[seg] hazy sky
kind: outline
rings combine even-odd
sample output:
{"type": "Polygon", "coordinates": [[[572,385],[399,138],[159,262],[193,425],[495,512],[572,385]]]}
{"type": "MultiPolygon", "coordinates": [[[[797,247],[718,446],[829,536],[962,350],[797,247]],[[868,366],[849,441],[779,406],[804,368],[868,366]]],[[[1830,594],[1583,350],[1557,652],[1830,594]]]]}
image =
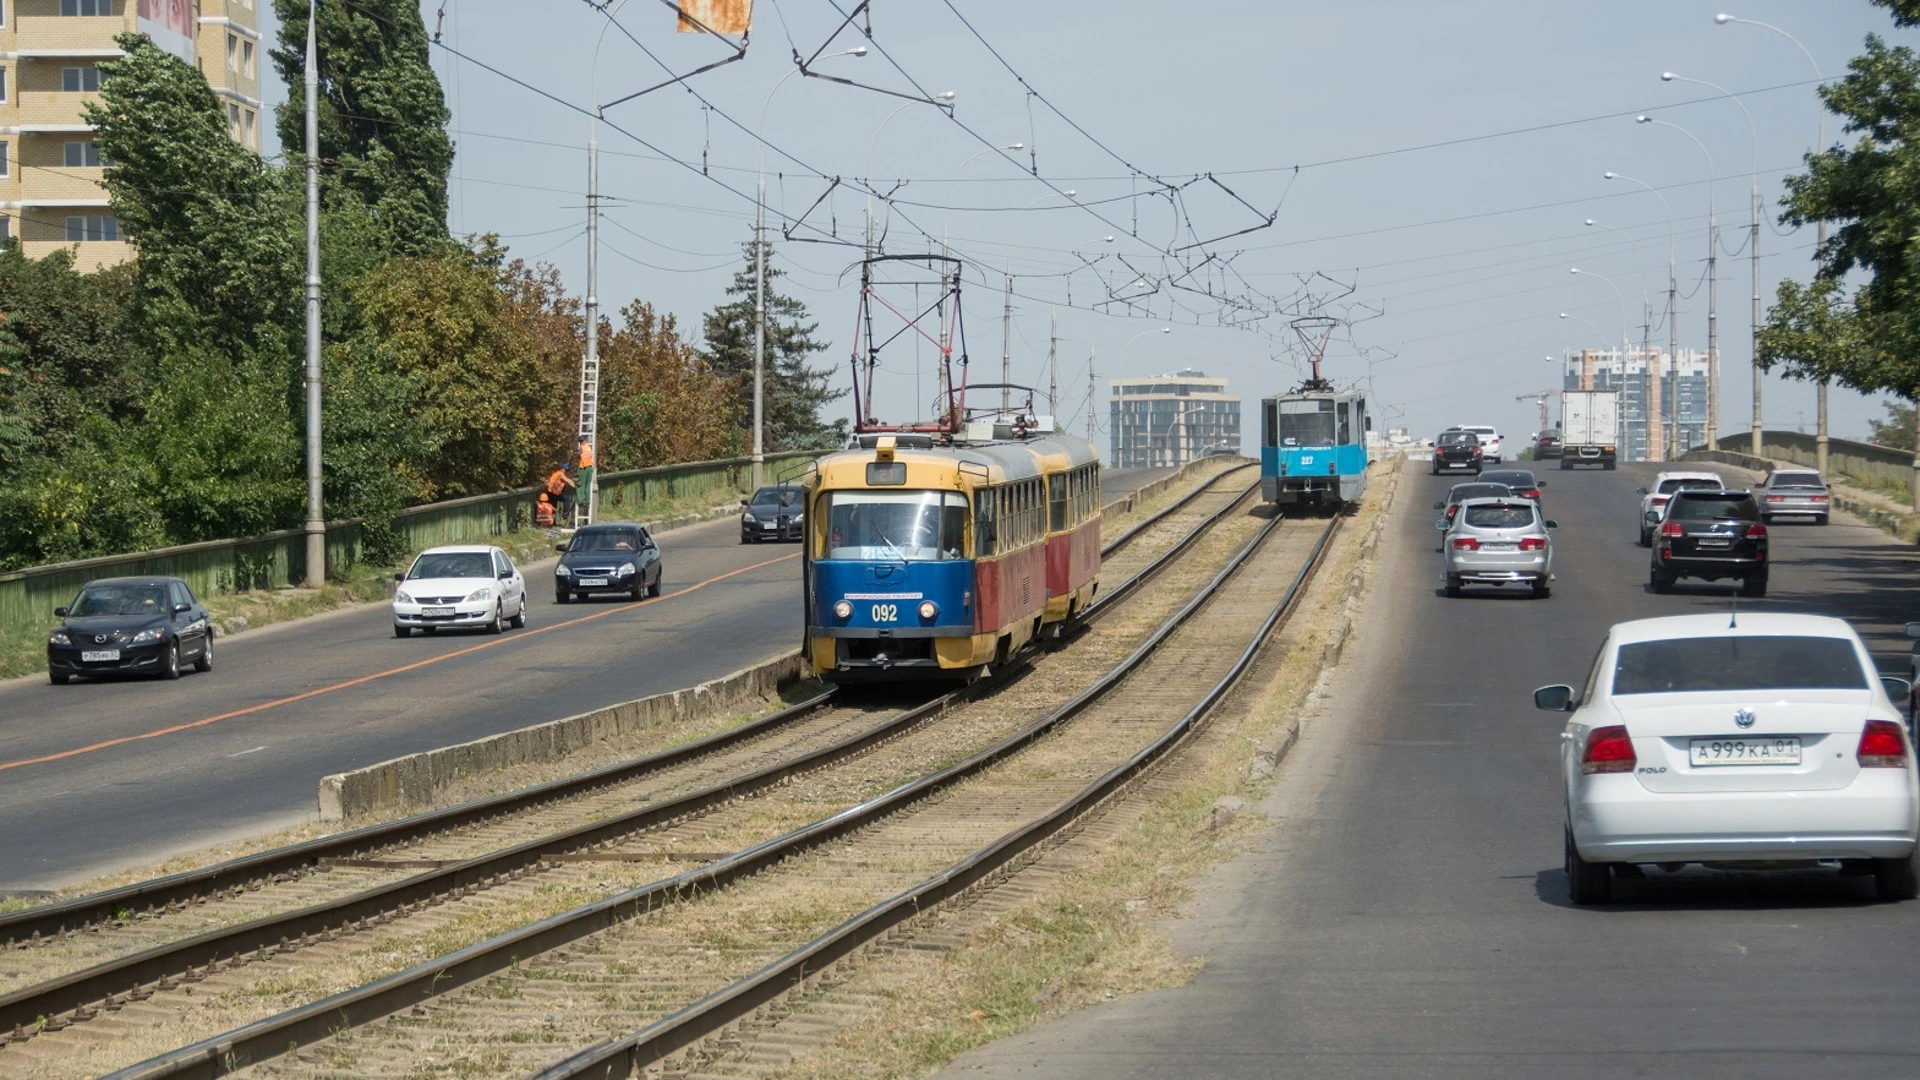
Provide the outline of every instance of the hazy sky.
{"type": "MultiPolygon", "coordinates": [[[[748,56],[691,81],[713,113],[685,89],[667,88],[607,109],[600,132],[605,213],[599,293],[606,311],[639,297],[675,315],[690,336],[727,285],[752,226],[757,145],[747,133],[765,115],[770,221],[801,216],[829,185],[816,175],[872,179],[908,219],[970,261],[965,307],[974,382],[999,379],[1002,272],[1014,273],[1014,378],[1045,387],[1049,313],[1060,320],[1060,416],[1084,431],[1089,351],[1101,376],[1158,374],[1190,365],[1223,377],[1250,402],[1300,378],[1284,317],[1265,320],[1260,334],[1218,326],[1218,304],[1188,295],[1175,318],[1165,292],[1131,314],[1091,310],[1105,290],[1074,249],[1122,286],[1121,255],[1140,268],[1164,266],[1160,248],[1240,230],[1257,219],[1205,179],[1186,189],[1184,225],[1132,170],[1178,184],[1210,172],[1276,224],[1211,246],[1242,281],[1215,279],[1222,291],[1288,296],[1317,271],[1358,289],[1342,303],[1381,311],[1328,349],[1327,373],[1338,382],[1371,380],[1377,411],[1425,436],[1453,422],[1490,422],[1517,436],[1537,427],[1536,409],[1515,396],[1557,386],[1561,349],[1603,343],[1562,310],[1639,342],[1643,285],[1663,308],[1670,220],[1654,194],[1601,174],[1612,169],[1659,187],[1671,205],[1680,281],[1680,345],[1704,348],[1706,215],[1712,189],[1727,249],[1745,243],[1751,166],[1771,219],[1785,173],[1798,168],[1821,119],[1808,59],[1785,38],[1752,26],[1714,24],[1718,10],[1774,24],[1800,38],[1828,78],[1842,73],[1867,33],[1914,42],[1865,0],[1613,0],[1345,0],[1171,4],[1141,0],[953,0],[986,42],[1084,134],[1029,95],[942,0],[874,0],[870,55],[820,61],[817,70],[911,92],[882,49],[927,92],[954,91],[954,122],[932,106],[795,74],[790,48],[811,54],[833,31],[852,0],[760,0],[748,56]],[[1740,93],[1757,127],[1757,148],[1738,105],[1702,86],[1661,82],[1668,70],[1740,93]],[[1707,156],[1680,132],[1633,121],[1641,111],[1690,129],[1710,150],[1720,180],[1710,186],[1707,156]],[[1042,178],[983,148],[1020,141],[1042,178]],[[694,167],[664,160],[632,135],[694,167]]],[[[573,289],[583,289],[587,116],[441,49],[435,52],[458,144],[451,223],[457,232],[498,232],[517,254],[556,263],[573,289]]],[[[589,110],[662,80],[662,69],[586,0],[449,0],[421,7],[448,46],[552,96],[589,110]]],[[[783,287],[810,306],[839,382],[845,384],[856,306],[855,248],[778,241],[783,287]]],[[[1724,432],[1746,430],[1750,413],[1750,269],[1744,252],[1719,259],[1724,432]]],[[[712,39],[673,33],[673,14],[657,0],[613,0],[620,23],[676,72],[723,55],[712,39]]],[[[900,420],[933,395],[932,349],[902,340],[886,352],[878,415],[900,420]]],[[[1813,235],[1761,226],[1761,295],[1782,276],[1808,277],[1813,235]]],[[[1766,384],[1767,426],[1814,429],[1812,387],[1773,379],[1766,384]]],[[[850,241],[860,238],[866,197],[845,184],[807,217],[850,241]]],[[[1836,390],[1833,433],[1860,437],[1880,403],[1836,390]]],[[[927,250],[927,240],[896,216],[885,240],[890,254],[927,250]]],[[[828,51],[863,43],[848,31],[828,51]]]]}

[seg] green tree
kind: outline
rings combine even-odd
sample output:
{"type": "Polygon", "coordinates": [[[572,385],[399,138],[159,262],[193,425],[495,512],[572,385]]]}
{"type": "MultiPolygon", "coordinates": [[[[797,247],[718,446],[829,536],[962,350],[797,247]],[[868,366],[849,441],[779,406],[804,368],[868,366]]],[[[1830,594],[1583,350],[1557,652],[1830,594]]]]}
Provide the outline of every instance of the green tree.
{"type": "Polygon", "coordinates": [[[1874,444],[1906,450],[1915,446],[1916,434],[1915,407],[1888,400],[1884,405],[1887,416],[1881,420],[1868,419],[1870,433],[1869,440],[1874,444]]]}
{"type": "Polygon", "coordinates": [[[600,355],[602,374],[599,426],[600,457],[606,468],[630,468],[716,458],[728,454],[739,420],[732,381],[715,376],[697,350],[680,333],[672,316],[658,314],[649,304],[636,300],[621,310],[622,324],[601,336],[600,355]]]}
{"type": "MultiPolygon", "coordinates": [[[[845,444],[848,420],[822,421],[820,411],[848,393],[830,386],[831,370],[809,366],[809,359],[826,347],[813,337],[818,327],[801,301],[781,294],[776,286],[783,273],[771,265],[770,249],[765,298],[767,368],[764,379],[764,410],[767,452],[835,448],[845,444]]],[[[754,329],[754,241],[744,245],[746,262],[725,292],[736,299],[715,307],[704,319],[707,363],[715,374],[734,383],[737,414],[743,427],[741,450],[750,449],[752,440],[754,329]]]]}
{"type": "MultiPolygon", "coordinates": [[[[1920,394],[1920,197],[1920,76],[1920,55],[1869,34],[1864,53],[1849,62],[1849,74],[1817,91],[1827,108],[1841,118],[1856,142],[1807,155],[1807,173],[1788,177],[1782,220],[1797,226],[1823,220],[1835,227],[1821,252],[1814,281],[1809,285],[1781,282],[1760,343],[1760,364],[1798,378],[1835,380],[1864,392],[1892,392],[1911,400],[1920,394]],[[1864,271],[1867,279],[1849,296],[1843,283],[1853,271],[1864,271]]],[[[1920,25],[1920,0],[1873,0],[1890,11],[1897,27],[1920,25]]]]}
{"type": "MultiPolygon", "coordinates": [[[[408,0],[329,0],[318,7],[316,50],[322,90],[317,112],[320,157],[336,170],[328,177],[328,206],[346,197],[359,200],[379,224],[387,251],[410,255],[430,254],[447,243],[448,178],[455,150],[445,128],[451,116],[428,58],[429,45],[418,4],[408,0]]],[[[281,144],[291,158],[304,160],[304,62],[308,5],[302,0],[274,0],[280,28],[272,58],[290,93],[276,114],[281,144]]]]}

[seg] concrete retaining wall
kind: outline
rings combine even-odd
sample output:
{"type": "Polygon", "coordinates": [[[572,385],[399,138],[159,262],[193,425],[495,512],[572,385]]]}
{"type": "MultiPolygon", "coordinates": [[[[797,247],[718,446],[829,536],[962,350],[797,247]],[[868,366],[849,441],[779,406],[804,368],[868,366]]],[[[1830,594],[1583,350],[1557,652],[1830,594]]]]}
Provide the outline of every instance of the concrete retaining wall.
{"type": "Polygon", "coordinates": [[[801,657],[795,651],[709,682],[461,744],[406,756],[320,779],[318,797],[321,820],[347,821],[390,817],[434,807],[454,784],[483,773],[520,765],[551,763],[591,744],[627,737],[662,725],[759,705],[777,694],[779,686],[798,677],[801,657]]]}

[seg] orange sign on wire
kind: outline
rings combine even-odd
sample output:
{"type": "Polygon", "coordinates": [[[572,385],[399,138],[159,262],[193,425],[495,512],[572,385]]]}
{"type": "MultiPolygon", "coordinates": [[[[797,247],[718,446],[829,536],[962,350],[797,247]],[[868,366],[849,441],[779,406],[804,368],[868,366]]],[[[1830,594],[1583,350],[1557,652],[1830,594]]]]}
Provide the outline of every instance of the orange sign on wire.
{"type": "Polygon", "coordinates": [[[751,30],[752,0],[678,0],[679,17],[676,28],[682,33],[699,33],[704,29],[720,35],[745,35],[751,30]]]}

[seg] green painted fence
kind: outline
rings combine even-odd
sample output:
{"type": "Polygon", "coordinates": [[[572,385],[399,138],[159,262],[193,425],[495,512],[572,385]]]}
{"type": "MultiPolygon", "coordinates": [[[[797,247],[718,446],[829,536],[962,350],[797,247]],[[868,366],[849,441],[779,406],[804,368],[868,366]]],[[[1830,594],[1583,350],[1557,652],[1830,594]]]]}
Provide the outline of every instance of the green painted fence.
{"type": "MultiPolygon", "coordinates": [[[[201,595],[252,589],[275,588],[302,583],[306,577],[304,531],[295,528],[237,540],[214,540],[125,555],[105,556],[0,573],[0,633],[39,633],[49,628],[55,608],[68,604],[87,581],[106,577],[153,574],[182,577],[201,595]]],[[[645,520],[650,512],[673,501],[712,498],[717,504],[748,493],[752,462],[746,457],[605,473],[598,478],[600,520],[645,520]]],[[[478,542],[527,527],[539,488],[531,487],[408,508],[395,516],[404,547],[414,551],[442,544],[478,542]]],[[[361,526],[356,520],[328,524],[327,571],[338,574],[361,558],[361,526]]],[[[769,481],[798,473],[819,455],[806,452],[768,455],[765,470],[769,481]]]]}

